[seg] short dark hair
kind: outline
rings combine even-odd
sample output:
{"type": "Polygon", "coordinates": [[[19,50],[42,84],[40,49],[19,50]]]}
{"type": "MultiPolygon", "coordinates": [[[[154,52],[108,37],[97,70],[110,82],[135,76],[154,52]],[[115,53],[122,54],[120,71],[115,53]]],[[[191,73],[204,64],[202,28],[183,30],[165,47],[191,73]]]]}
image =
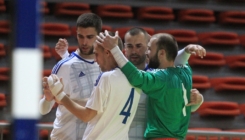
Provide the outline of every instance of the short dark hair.
{"type": "MultiPolygon", "coordinates": [[[[128,32],[131,36],[139,35],[137,34],[143,33],[145,35],[146,39],[148,39],[148,33],[142,28],[138,27],[134,27],[130,29],[125,33],[125,36],[128,32]]],[[[147,41],[148,43],[148,40],[146,40],[147,41]]]]}
{"type": "Polygon", "coordinates": [[[97,30],[96,31],[98,35],[101,31],[102,29],[102,19],[97,15],[93,13],[85,13],[81,15],[80,15],[77,20],[77,27],[82,27],[84,28],[93,27],[97,30]]]}
{"type": "Polygon", "coordinates": [[[156,41],[157,49],[157,50],[164,49],[166,52],[166,56],[168,61],[174,61],[177,55],[178,51],[178,46],[177,42],[173,36],[169,34],[165,33],[160,33],[162,34],[157,34],[158,38],[157,43],[156,41]]]}

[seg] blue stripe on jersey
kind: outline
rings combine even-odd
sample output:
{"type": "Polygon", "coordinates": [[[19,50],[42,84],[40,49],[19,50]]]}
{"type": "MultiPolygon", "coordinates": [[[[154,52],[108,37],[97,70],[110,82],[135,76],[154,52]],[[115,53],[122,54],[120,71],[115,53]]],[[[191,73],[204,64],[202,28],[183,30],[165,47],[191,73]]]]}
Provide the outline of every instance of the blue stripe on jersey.
{"type": "Polygon", "coordinates": [[[103,71],[98,77],[95,84],[93,85],[96,86],[97,86],[101,77],[103,73],[103,71]]]}
{"type": "Polygon", "coordinates": [[[95,61],[91,61],[91,62],[84,59],[78,55],[74,52],[71,53],[76,56],[78,59],[82,59],[81,60],[91,64],[95,63],[93,62],[95,61]]]}
{"type": "Polygon", "coordinates": [[[60,61],[56,64],[52,70],[51,74],[52,73],[53,74],[57,74],[61,66],[66,62],[70,60],[74,57],[76,56],[73,55],[68,56],[70,57],[65,58],[65,59],[60,61]]]}

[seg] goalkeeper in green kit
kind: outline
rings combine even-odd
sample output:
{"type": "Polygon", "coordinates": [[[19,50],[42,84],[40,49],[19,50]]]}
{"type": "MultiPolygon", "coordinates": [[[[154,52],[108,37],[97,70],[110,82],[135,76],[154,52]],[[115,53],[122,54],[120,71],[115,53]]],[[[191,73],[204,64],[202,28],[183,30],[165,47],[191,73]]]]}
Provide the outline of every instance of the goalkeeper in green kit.
{"type": "MultiPolygon", "coordinates": [[[[154,68],[155,70],[148,72],[143,71],[139,70],[130,62],[124,56],[120,50],[117,46],[117,41],[118,33],[113,37],[109,35],[106,30],[106,36],[101,35],[97,37],[97,42],[106,49],[110,50],[122,71],[133,86],[137,87],[142,89],[144,93],[148,95],[148,99],[147,108],[148,111],[147,116],[147,127],[144,135],[146,139],[155,140],[167,140],[184,139],[186,135],[188,129],[191,112],[196,110],[200,105],[200,104],[190,106],[190,93],[192,86],[192,70],[188,64],[175,67],[174,62],[176,56],[178,52],[178,46],[176,41],[174,37],[168,34],[161,33],[152,36],[148,44],[149,50],[148,54],[149,56],[149,68],[154,68]]],[[[204,51],[197,54],[202,57],[205,55],[204,51]]]]}

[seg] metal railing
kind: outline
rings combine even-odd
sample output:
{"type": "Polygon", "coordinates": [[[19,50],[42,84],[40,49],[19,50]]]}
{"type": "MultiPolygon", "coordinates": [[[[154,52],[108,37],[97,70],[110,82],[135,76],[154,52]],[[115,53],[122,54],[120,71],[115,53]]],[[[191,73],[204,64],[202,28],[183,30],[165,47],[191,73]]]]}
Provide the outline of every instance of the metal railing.
{"type": "MultiPolygon", "coordinates": [[[[197,140],[199,136],[206,137],[207,140],[208,140],[213,136],[218,137],[218,140],[222,140],[224,137],[228,138],[224,140],[232,140],[232,138],[236,138],[236,140],[240,139],[241,140],[245,140],[245,133],[243,132],[235,132],[219,131],[214,132],[212,131],[206,131],[192,130],[188,130],[187,136],[188,135],[195,136],[195,139],[197,140]]],[[[0,140],[3,140],[3,131],[4,129],[8,129],[10,127],[10,123],[8,123],[0,122],[0,140]]],[[[53,128],[53,125],[51,124],[37,124],[37,126],[39,129],[40,130],[44,129],[49,130],[50,133],[53,128]]]]}

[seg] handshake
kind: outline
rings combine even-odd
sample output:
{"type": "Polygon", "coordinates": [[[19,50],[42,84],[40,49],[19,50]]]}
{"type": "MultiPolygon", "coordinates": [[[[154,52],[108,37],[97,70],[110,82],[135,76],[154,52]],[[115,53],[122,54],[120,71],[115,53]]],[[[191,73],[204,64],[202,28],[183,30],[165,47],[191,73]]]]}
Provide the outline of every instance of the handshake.
{"type": "Polygon", "coordinates": [[[65,95],[66,97],[66,95],[63,91],[63,85],[58,76],[53,74],[51,74],[47,79],[47,83],[51,92],[54,97],[55,95],[55,98],[59,101],[61,101],[62,100],[65,95]]]}

